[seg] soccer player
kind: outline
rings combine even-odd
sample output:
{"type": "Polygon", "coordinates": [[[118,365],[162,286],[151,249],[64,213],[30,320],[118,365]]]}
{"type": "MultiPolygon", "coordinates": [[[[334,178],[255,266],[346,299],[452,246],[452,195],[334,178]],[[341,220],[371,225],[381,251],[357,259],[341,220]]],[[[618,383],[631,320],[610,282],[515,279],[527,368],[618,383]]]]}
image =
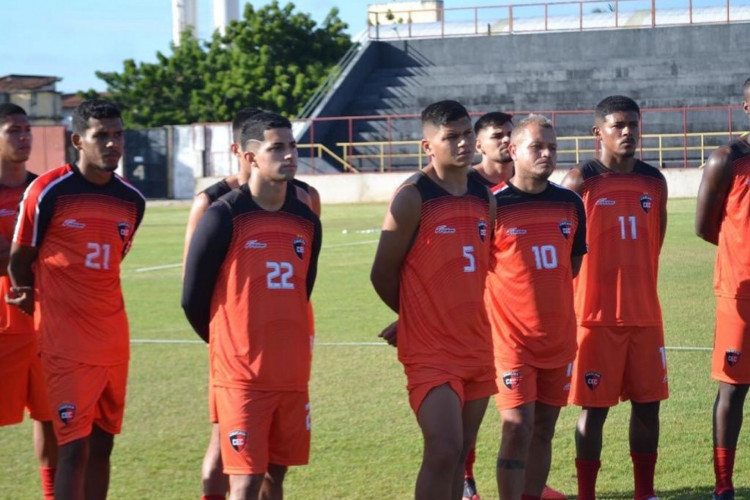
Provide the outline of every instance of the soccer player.
{"type": "Polygon", "coordinates": [[[586,211],[589,253],[583,260],[581,271],[575,282],[578,351],[573,371],[570,400],[583,408],[576,427],[576,465],[578,480],[578,499],[594,500],[597,474],[600,467],[603,428],[609,409],[620,401],[631,400],[629,440],[634,472],[635,500],[654,499],[654,472],[657,458],[660,401],[668,397],[667,371],[662,318],[657,289],[658,261],[667,226],[667,183],[659,170],[635,158],[639,137],[640,108],[632,99],[622,96],[609,96],[596,106],[592,132],[601,145],[599,157],[571,170],[562,183],[582,195],[586,211]]]}
{"type": "Polygon", "coordinates": [[[56,500],[105,498],[109,485],[110,459],[115,434],[120,432],[124,408],[129,354],[129,335],[119,275],[120,263],[127,253],[144,214],[145,200],[139,192],[114,173],[123,150],[123,128],[119,110],[114,104],[101,100],[83,101],[74,111],[72,144],[79,153],[78,164],[68,164],[45,173],[33,181],[26,191],[21,203],[10,255],[11,301],[27,314],[34,314],[40,331],[42,364],[54,419],[54,429],[60,449],[54,489],[56,500]]]}
{"type": "Polygon", "coordinates": [[[476,138],[476,149],[482,156],[482,162],[469,169],[469,176],[490,188],[508,180],[513,175],[513,161],[508,151],[511,134],[513,128],[512,115],[497,111],[485,114],[478,119],[474,126],[476,138]]]}
{"type": "MultiPolygon", "coordinates": [[[[253,116],[264,111],[255,108],[249,107],[239,111],[232,122],[233,143],[231,147],[231,153],[238,158],[240,165],[240,171],[210,186],[196,196],[191,208],[186,229],[183,259],[187,254],[192,236],[198,222],[209,206],[223,195],[240,186],[247,183],[252,170],[252,164],[243,157],[241,143],[241,133],[243,124],[253,116]]],[[[223,472],[223,466],[221,460],[218,419],[212,385],[209,381],[209,411],[210,421],[213,425],[209,443],[203,459],[202,470],[202,481],[203,493],[202,500],[217,500],[224,499],[228,490],[228,478],[223,472]]],[[[318,191],[307,183],[294,178],[288,185],[291,195],[296,196],[311,207],[317,216],[320,216],[320,199],[318,191]]]]}
{"type": "Polygon", "coordinates": [[[556,135],[552,125],[544,116],[532,115],[519,123],[513,131],[509,150],[515,165],[515,175],[494,191],[497,207],[493,250],[485,295],[493,336],[498,392],[496,402],[502,416],[502,436],[497,465],[497,482],[501,500],[540,500],[550,468],[553,436],[560,408],[567,404],[572,364],[576,350],[576,325],[572,277],[577,275],[586,247],[586,228],[583,202],[577,194],[547,181],[555,168],[557,151],[556,135]]]}
{"type": "MultiPolygon", "coordinates": [[[[716,322],[711,375],[719,385],[713,412],[713,448],[715,479],[714,500],[734,500],[734,488],[732,480],[735,452],[743,418],[743,407],[750,383],[750,365],[746,358],[750,348],[750,326],[746,315],[750,308],[750,256],[747,251],[750,240],[750,204],[748,200],[750,176],[750,143],[746,134],[711,154],[705,167],[698,195],[695,226],[697,235],[718,247],[714,276],[714,289],[716,297],[716,322]]],[[[750,116],[750,78],[743,85],[743,108],[750,116]]]]}
{"type": "MultiPolygon", "coordinates": [[[[50,408],[38,353],[38,342],[33,319],[16,308],[3,302],[0,306],[0,427],[22,422],[24,407],[28,408],[33,424],[33,442],[41,476],[43,496],[47,500],[52,500],[54,493],[54,478],[57,456],[57,451],[52,424],[53,415],[50,408]]],[[[16,104],[0,104],[0,293],[3,298],[9,292],[11,284],[7,274],[10,247],[19,203],[25,189],[36,176],[26,170],[25,164],[30,155],[32,142],[31,128],[26,112],[16,104]]]]}
{"type": "Polygon", "coordinates": [[[287,185],[296,172],[297,152],[289,121],[273,112],[253,115],[243,126],[241,137],[242,155],[253,167],[249,182],[223,196],[207,210],[197,225],[186,260],[182,302],[187,318],[197,333],[209,343],[211,376],[218,415],[221,455],[225,474],[229,475],[230,499],[282,498],[283,480],[288,466],[307,464],[310,444],[310,418],[308,392],[312,348],[309,301],[316,275],[321,236],[320,220],[306,204],[288,193],[287,185]]]}
{"type": "MultiPolygon", "coordinates": [[[[475,138],[468,111],[456,101],[441,101],[427,106],[422,113],[423,134],[422,145],[431,165],[403,183],[396,192],[386,215],[371,274],[372,285],[383,301],[398,314],[398,357],[404,367],[410,404],[422,430],[424,441],[423,461],[416,483],[416,499],[461,499],[465,458],[475,440],[490,396],[496,392],[490,328],[483,302],[484,284],[488,266],[494,216],[494,200],[486,187],[466,177],[475,152],[475,138]]],[[[396,333],[392,324],[385,331],[396,333]]]]}

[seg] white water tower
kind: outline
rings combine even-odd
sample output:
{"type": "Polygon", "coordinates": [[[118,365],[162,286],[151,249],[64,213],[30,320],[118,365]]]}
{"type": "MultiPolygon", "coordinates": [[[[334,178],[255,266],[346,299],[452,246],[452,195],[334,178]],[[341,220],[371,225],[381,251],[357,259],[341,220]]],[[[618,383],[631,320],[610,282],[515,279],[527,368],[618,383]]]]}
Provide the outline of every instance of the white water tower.
{"type": "Polygon", "coordinates": [[[213,10],[214,30],[218,30],[224,35],[226,27],[231,21],[239,19],[239,0],[214,0],[213,5],[213,10]]]}
{"type": "MultiPolygon", "coordinates": [[[[197,14],[197,0],[172,0],[173,36],[173,41],[175,45],[179,45],[180,37],[181,33],[187,29],[191,29],[196,36],[198,23],[197,14]]],[[[214,29],[218,29],[223,34],[226,27],[230,21],[239,19],[239,0],[213,0],[213,11],[214,29]]]]}

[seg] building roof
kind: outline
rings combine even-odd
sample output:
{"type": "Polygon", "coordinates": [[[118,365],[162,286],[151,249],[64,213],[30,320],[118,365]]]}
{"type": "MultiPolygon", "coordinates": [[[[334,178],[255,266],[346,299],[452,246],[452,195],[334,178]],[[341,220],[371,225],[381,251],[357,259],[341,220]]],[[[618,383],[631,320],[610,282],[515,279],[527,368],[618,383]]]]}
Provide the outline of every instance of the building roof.
{"type": "Polygon", "coordinates": [[[75,93],[71,94],[62,94],[62,109],[72,109],[77,107],[83,101],[82,97],[75,93]]]}
{"type": "Polygon", "coordinates": [[[10,92],[36,90],[52,85],[61,80],[61,78],[52,76],[26,75],[20,75],[13,74],[0,77],[0,92],[10,92]]]}

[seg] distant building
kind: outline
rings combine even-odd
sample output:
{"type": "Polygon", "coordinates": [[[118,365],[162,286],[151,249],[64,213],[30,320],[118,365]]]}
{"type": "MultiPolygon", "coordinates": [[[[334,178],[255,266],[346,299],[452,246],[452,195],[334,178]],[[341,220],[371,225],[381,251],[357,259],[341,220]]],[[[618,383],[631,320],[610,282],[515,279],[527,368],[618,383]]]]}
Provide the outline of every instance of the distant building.
{"type": "Polygon", "coordinates": [[[442,20],[443,16],[443,0],[425,0],[421,1],[398,1],[382,3],[368,4],[368,21],[370,25],[378,25],[413,23],[421,23],[438,22],[442,20]]]}
{"type": "Polygon", "coordinates": [[[0,78],[0,103],[9,102],[20,106],[25,109],[33,126],[53,125],[60,125],[62,118],[62,94],[56,90],[55,85],[61,78],[50,76],[26,75],[18,75],[12,74],[0,78]]]}

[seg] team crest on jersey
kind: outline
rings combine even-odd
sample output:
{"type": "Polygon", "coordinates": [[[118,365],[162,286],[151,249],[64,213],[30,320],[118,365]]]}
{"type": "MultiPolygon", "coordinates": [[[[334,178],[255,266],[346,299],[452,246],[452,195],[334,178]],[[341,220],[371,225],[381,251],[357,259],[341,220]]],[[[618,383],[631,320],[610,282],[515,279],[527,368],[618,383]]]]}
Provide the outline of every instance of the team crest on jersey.
{"type": "Polygon", "coordinates": [[[644,212],[648,213],[651,208],[653,203],[653,199],[652,196],[647,193],[640,197],[640,202],[641,206],[644,211],[644,212]]]}
{"type": "Polygon", "coordinates": [[[568,239],[572,232],[572,222],[568,221],[561,221],[559,224],[559,228],[562,234],[566,240],[568,239]]]}
{"type": "Polygon", "coordinates": [[[76,410],[76,405],[65,403],[58,406],[57,410],[60,420],[66,425],[70,423],[74,419],[76,410]]]}
{"type": "Polygon", "coordinates": [[[247,438],[248,434],[246,431],[238,430],[234,430],[229,433],[229,438],[230,444],[234,450],[238,453],[240,453],[244,450],[247,443],[247,438]]]}
{"type": "Polygon", "coordinates": [[[522,379],[520,372],[516,371],[510,371],[503,373],[502,379],[504,384],[509,390],[513,390],[519,386],[522,379]]]}
{"type": "Polygon", "coordinates": [[[306,242],[302,237],[298,237],[293,240],[293,248],[295,253],[300,260],[302,260],[305,252],[306,242]]]}
{"type": "Polygon", "coordinates": [[[598,372],[590,371],[585,374],[585,382],[588,388],[593,391],[600,386],[601,382],[602,375],[598,372]]]}
{"type": "Polygon", "coordinates": [[[118,233],[122,241],[126,241],[130,237],[132,230],[132,225],[128,222],[122,221],[117,224],[118,229],[118,233]]]}
{"type": "Polygon", "coordinates": [[[739,350],[731,349],[726,351],[725,356],[726,361],[729,366],[732,367],[739,363],[742,354],[739,350]]]}
{"type": "Polygon", "coordinates": [[[479,237],[482,243],[483,242],[484,242],[487,235],[487,224],[484,220],[480,220],[477,225],[478,229],[479,237]]]}

